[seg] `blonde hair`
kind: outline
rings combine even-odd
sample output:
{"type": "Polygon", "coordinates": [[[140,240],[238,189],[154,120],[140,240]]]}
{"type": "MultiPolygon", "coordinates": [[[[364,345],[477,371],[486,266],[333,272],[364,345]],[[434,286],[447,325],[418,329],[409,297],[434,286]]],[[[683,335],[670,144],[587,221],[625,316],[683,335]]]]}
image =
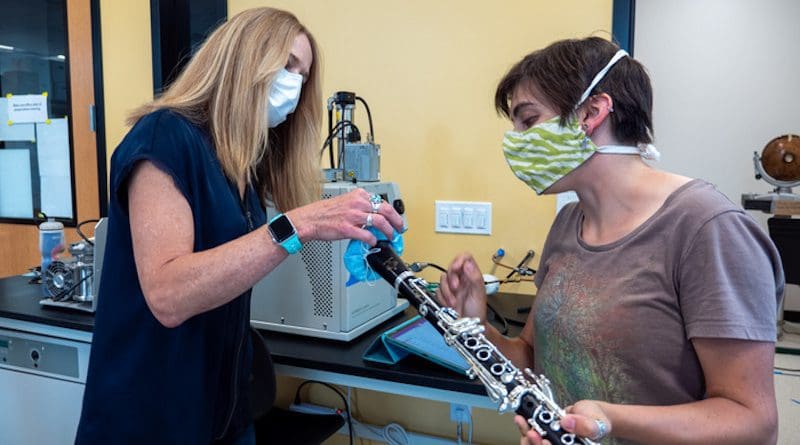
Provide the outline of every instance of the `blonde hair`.
{"type": "Polygon", "coordinates": [[[321,96],[318,49],[313,36],[290,12],[266,7],[247,10],[235,15],[212,33],[188,63],[180,75],[160,97],[134,111],[128,120],[131,125],[145,115],[159,109],[171,109],[198,125],[207,126],[212,136],[216,152],[225,174],[234,184],[254,182],[263,199],[271,199],[282,212],[320,199],[320,180],[318,150],[322,101],[321,96]],[[268,95],[275,76],[287,63],[295,37],[303,33],[309,40],[314,58],[308,77],[304,83],[297,108],[284,123],[272,129],[268,129],[267,112],[268,95]]]}

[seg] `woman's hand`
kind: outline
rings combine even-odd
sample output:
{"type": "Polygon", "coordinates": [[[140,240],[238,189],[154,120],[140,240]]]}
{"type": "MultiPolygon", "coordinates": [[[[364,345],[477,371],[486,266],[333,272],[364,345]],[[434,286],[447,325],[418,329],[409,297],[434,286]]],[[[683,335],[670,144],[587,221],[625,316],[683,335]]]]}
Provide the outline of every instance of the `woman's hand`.
{"type": "MultiPolygon", "coordinates": [[[[580,437],[587,438],[594,441],[598,441],[609,435],[612,430],[612,424],[608,417],[604,411],[600,402],[589,400],[584,400],[565,408],[566,415],[560,423],[564,430],[571,432],[580,437]],[[605,424],[605,432],[600,432],[600,423],[605,424]]],[[[514,421],[521,433],[520,445],[553,445],[547,440],[542,439],[537,432],[529,427],[526,419],[519,415],[516,415],[514,421]]]]}
{"type": "Polygon", "coordinates": [[[469,253],[464,253],[455,258],[448,268],[448,272],[442,275],[437,295],[442,303],[455,309],[462,317],[478,317],[483,324],[486,320],[486,296],[483,276],[474,258],[469,253]]]}
{"type": "Polygon", "coordinates": [[[294,225],[302,242],[313,240],[332,241],[342,239],[357,239],[374,246],[377,240],[374,235],[366,229],[368,220],[376,228],[382,232],[391,240],[395,231],[402,233],[404,223],[402,218],[394,209],[391,204],[384,201],[377,208],[378,212],[373,212],[373,205],[370,200],[371,194],[360,188],[330,199],[322,200],[285,212],[294,225]]]}

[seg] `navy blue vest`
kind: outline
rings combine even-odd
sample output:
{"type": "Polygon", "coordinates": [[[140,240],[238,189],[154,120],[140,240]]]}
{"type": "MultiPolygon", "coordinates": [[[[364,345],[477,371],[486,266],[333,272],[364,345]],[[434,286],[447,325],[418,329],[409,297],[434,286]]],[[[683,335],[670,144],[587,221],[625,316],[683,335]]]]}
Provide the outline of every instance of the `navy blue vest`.
{"type": "Polygon", "coordinates": [[[166,328],[157,321],[147,306],[140,287],[133,255],[127,201],[129,176],[138,161],[148,160],[171,176],[191,207],[195,234],[194,252],[214,248],[265,224],[266,216],[254,189],[249,186],[242,201],[235,187],[224,175],[207,132],[174,112],[162,110],[146,115],[133,127],[113,154],[111,164],[109,224],[86,388],[76,444],[120,443],[143,444],[204,444],[218,441],[224,443],[235,439],[251,421],[248,379],[252,363],[252,345],[249,334],[250,291],[220,307],[193,317],[176,328],[166,328]]]}

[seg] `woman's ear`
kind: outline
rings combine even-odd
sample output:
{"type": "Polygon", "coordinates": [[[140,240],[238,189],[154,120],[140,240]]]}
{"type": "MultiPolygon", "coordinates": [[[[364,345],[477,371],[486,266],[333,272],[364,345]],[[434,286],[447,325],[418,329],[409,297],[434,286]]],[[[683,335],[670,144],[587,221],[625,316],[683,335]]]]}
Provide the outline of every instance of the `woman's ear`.
{"type": "Polygon", "coordinates": [[[583,117],[581,123],[581,127],[588,136],[591,136],[594,131],[604,122],[606,118],[613,110],[613,100],[607,93],[602,93],[590,96],[581,108],[583,117]]]}

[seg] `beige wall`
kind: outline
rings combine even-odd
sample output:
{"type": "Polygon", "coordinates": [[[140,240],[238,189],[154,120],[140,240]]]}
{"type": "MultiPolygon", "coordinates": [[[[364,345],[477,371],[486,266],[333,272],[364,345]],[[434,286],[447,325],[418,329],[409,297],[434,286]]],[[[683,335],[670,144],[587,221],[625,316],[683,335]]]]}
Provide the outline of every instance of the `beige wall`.
{"type": "MultiPolygon", "coordinates": [[[[495,85],[505,71],[523,55],[554,40],[610,30],[612,0],[512,0],[501,2],[442,0],[349,0],[341,3],[306,0],[229,0],[230,15],[247,8],[267,5],[292,10],[316,36],[322,51],[325,95],[337,90],[353,90],[370,102],[378,141],[382,146],[382,178],[398,182],[407,205],[409,224],[405,258],[409,261],[427,261],[446,265],[458,251],[472,251],[486,270],[490,270],[490,255],[499,247],[505,248],[511,261],[516,261],[529,249],[540,251],[555,211],[554,198],[538,198],[507,170],[499,143],[509,124],[497,117],[492,106],[495,85]],[[493,202],[493,236],[442,235],[434,233],[434,200],[488,201],[493,202]]],[[[126,113],[152,97],[149,7],[148,0],[101,0],[107,143],[109,156],[127,130],[124,121],[126,113]]],[[[354,399],[359,419],[376,424],[397,422],[410,430],[454,438],[455,425],[450,422],[447,404],[356,390],[354,399]]],[[[509,415],[501,417],[489,410],[474,410],[476,443],[515,443],[517,436],[509,415]]],[[[279,404],[287,405],[299,381],[281,378],[279,404]]],[[[340,403],[322,389],[314,389],[311,400],[332,405],[340,403]]],[[[532,287],[507,288],[509,291],[532,292],[532,287]]],[[[330,442],[347,443],[342,436],[330,442]]]]}
{"type": "Polygon", "coordinates": [[[152,73],[152,61],[149,0],[100,0],[101,23],[106,142],[107,155],[109,160],[113,151],[125,135],[128,129],[124,123],[127,115],[131,110],[151,99],[153,90],[152,73]]]}

